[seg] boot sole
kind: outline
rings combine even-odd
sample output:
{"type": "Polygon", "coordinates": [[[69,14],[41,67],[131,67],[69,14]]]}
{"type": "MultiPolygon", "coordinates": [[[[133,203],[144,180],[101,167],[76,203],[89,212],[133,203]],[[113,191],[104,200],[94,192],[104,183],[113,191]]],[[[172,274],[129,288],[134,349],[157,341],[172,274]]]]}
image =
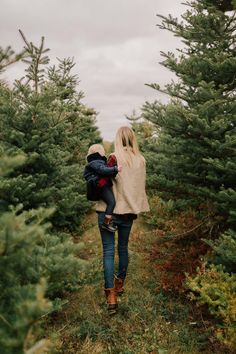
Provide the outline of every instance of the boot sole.
{"type": "Polygon", "coordinates": [[[114,308],[116,309],[108,309],[108,314],[111,315],[115,315],[117,312],[118,308],[114,308]]]}
{"type": "Polygon", "coordinates": [[[124,294],[124,290],[123,292],[117,292],[117,296],[122,296],[124,294]]]}
{"type": "Polygon", "coordinates": [[[117,312],[118,308],[118,304],[111,305],[112,307],[107,306],[109,307],[107,309],[110,316],[111,315],[118,313],[117,312]]]}
{"type": "Polygon", "coordinates": [[[113,231],[103,226],[101,226],[102,229],[112,233],[114,233],[118,230],[115,230],[113,231]]]}

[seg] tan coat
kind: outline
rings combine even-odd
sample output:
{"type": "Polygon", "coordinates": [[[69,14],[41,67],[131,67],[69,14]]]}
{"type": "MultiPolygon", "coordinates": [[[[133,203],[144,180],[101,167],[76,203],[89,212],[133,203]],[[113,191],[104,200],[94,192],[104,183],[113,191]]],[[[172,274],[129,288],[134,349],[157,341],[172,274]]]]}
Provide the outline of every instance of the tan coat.
{"type": "MultiPolygon", "coordinates": [[[[146,172],[146,168],[144,164],[140,163],[139,157],[135,158],[133,166],[131,167],[122,164],[122,170],[116,177],[112,179],[113,185],[113,191],[115,198],[116,202],[116,206],[114,210],[114,214],[124,214],[129,213],[138,214],[141,212],[146,212],[150,210],[145,190],[146,172]]],[[[105,211],[107,205],[101,200],[96,203],[96,211],[105,211]]]]}

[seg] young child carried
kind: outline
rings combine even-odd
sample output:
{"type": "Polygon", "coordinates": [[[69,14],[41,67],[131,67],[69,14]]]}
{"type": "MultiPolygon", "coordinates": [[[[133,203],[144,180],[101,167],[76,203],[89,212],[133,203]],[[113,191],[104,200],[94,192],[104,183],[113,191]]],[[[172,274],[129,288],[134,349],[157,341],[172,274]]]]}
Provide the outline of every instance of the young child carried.
{"type": "Polygon", "coordinates": [[[112,214],[116,204],[114,196],[112,189],[112,184],[111,177],[115,177],[119,171],[121,173],[122,167],[116,165],[110,168],[107,164],[107,159],[105,156],[105,150],[101,144],[94,144],[89,147],[87,158],[88,163],[85,167],[84,173],[84,177],[87,182],[87,198],[90,200],[97,200],[102,199],[106,203],[105,218],[103,223],[101,227],[109,231],[114,233],[117,228],[113,224],[112,214]]]}

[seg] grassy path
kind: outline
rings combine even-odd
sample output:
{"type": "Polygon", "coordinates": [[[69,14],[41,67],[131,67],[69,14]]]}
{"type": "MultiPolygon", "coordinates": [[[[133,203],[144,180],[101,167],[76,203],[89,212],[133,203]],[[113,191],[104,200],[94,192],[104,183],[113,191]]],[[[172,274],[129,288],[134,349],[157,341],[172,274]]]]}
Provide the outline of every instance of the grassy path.
{"type": "Polygon", "coordinates": [[[198,318],[191,312],[191,308],[187,303],[157,290],[158,274],[155,273],[153,266],[147,259],[153,241],[151,233],[143,235],[139,232],[145,230],[145,225],[139,220],[135,222],[130,239],[130,261],[124,294],[119,301],[119,313],[112,317],[107,316],[105,299],[103,289],[102,254],[100,239],[96,223],[96,217],[93,213],[89,218],[90,228],[83,234],[82,241],[86,244],[80,256],[88,261],[89,266],[86,275],[86,281],[80,291],[69,296],[69,301],[62,312],[55,315],[47,324],[47,331],[55,345],[55,353],[77,354],[98,353],[142,354],[149,353],[155,354],[200,353],[210,354],[215,353],[220,354],[225,353],[221,350],[208,341],[208,328],[198,324],[198,318]]]}

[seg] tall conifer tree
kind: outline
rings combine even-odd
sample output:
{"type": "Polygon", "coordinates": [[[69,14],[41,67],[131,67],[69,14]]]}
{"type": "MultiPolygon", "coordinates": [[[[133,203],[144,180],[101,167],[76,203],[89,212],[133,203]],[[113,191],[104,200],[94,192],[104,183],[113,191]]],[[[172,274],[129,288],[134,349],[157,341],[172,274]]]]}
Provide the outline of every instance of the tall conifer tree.
{"type": "MultiPolygon", "coordinates": [[[[210,224],[209,232],[204,234],[205,240],[214,250],[205,257],[205,262],[199,270],[196,277],[189,277],[187,285],[194,293],[193,298],[201,304],[207,304],[211,313],[219,320],[216,335],[226,344],[235,348],[236,339],[235,332],[235,278],[236,260],[235,256],[236,240],[236,105],[235,95],[236,83],[235,77],[236,73],[236,31],[235,1],[223,0],[196,0],[187,2],[188,9],[182,16],[181,22],[171,16],[158,16],[163,20],[159,27],[173,32],[175,36],[182,38],[183,46],[178,55],[171,52],[161,54],[165,60],[161,63],[178,77],[162,89],[158,84],[150,84],[151,87],[170,96],[169,104],[153,103],[146,103],[143,108],[143,117],[153,124],[155,133],[145,138],[142,147],[148,159],[148,170],[152,172],[149,182],[152,189],[165,198],[175,200],[175,204],[184,210],[189,206],[209,212],[214,215],[214,223],[210,224]],[[212,228],[216,224],[215,233],[216,240],[212,241],[212,228]]],[[[173,235],[172,252],[181,251],[178,239],[173,235]]],[[[188,238],[193,250],[199,240],[199,234],[188,238]]],[[[137,128],[143,136],[142,123],[137,128]]],[[[183,248],[187,242],[183,238],[183,248]]]]}
{"type": "Polygon", "coordinates": [[[49,59],[47,55],[48,49],[44,49],[44,41],[43,37],[39,48],[26,40],[25,36],[21,33],[25,43],[25,51],[23,61],[27,64],[26,74],[24,78],[15,82],[13,90],[4,85],[0,86],[0,140],[10,154],[22,152],[28,155],[25,164],[14,171],[6,187],[6,204],[16,205],[19,201],[23,204],[25,209],[35,208],[41,206],[56,206],[56,212],[53,218],[53,223],[58,227],[63,226],[74,228],[80,224],[81,217],[87,210],[89,205],[85,197],[84,185],[82,174],[87,149],[89,144],[102,141],[96,125],[96,112],[92,109],[85,106],[81,101],[83,93],[77,91],[78,79],[76,75],[72,75],[71,71],[75,65],[71,59],[59,60],[58,66],[48,67],[49,59]]]}
{"type": "Polygon", "coordinates": [[[82,244],[74,244],[70,234],[63,233],[60,226],[76,227],[88,205],[85,201],[82,174],[85,154],[89,143],[100,139],[95,123],[95,112],[83,105],[80,101],[82,94],[76,91],[77,79],[70,74],[73,64],[71,59],[60,61],[58,68],[48,69],[46,79],[37,63],[45,64],[49,61],[47,57],[40,57],[44,54],[43,41],[39,49],[26,41],[26,50],[17,56],[10,48],[0,49],[0,72],[4,71],[9,65],[23,57],[28,62],[27,81],[16,81],[13,89],[9,88],[6,83],[0,81],[0,274],[0,291],[1,295],[0,310],[0,353],[5,354],[46,351],[48,341],[44,340],[37,341],[42,335],[38,322],[41,317],[61,308],[63,301],[59,299],[68,291],[78,289],[85,263],[77,256],[82,244]],[[49,219],[53,221],[58,230],[51,233],[49,219]],[[42,208],[42,206],[52,206],[53,208],[42,208]]]}
{"type": "Polygon", "coordinates": [[[157,149],[157,183],[156,187],[162,189],[171,186],[174,198],[182,189],[183,195],[188,192],[188,198],[195,207],[209,199],[224,216],[230,226],[236,225],[236,194],[235,190],[236,170],[236,143],[235,139],[236,131],[235,76],[236,69],[235,46],[235,31],[236,21],[234,12],[225,12],[221,9],[231,9],[231,5],[226,6],[228,2],[201,0],[186,3],[190,7],[182,16],[182,23],[172,17],[159,16],[162,20],[159,28],[169,30],[182,39],[184,47],[178,56],[170,52],[161,54],[164,58],[162,65],[175,73],[178,80],[167,85],[164,89],[155,84],[151,84],[150,86],[169,95],[171,99],[167,105],[156,102],[144,104],[143,114],[146,119],[152,122],[158,130],[159,138],[157,149]]]}

